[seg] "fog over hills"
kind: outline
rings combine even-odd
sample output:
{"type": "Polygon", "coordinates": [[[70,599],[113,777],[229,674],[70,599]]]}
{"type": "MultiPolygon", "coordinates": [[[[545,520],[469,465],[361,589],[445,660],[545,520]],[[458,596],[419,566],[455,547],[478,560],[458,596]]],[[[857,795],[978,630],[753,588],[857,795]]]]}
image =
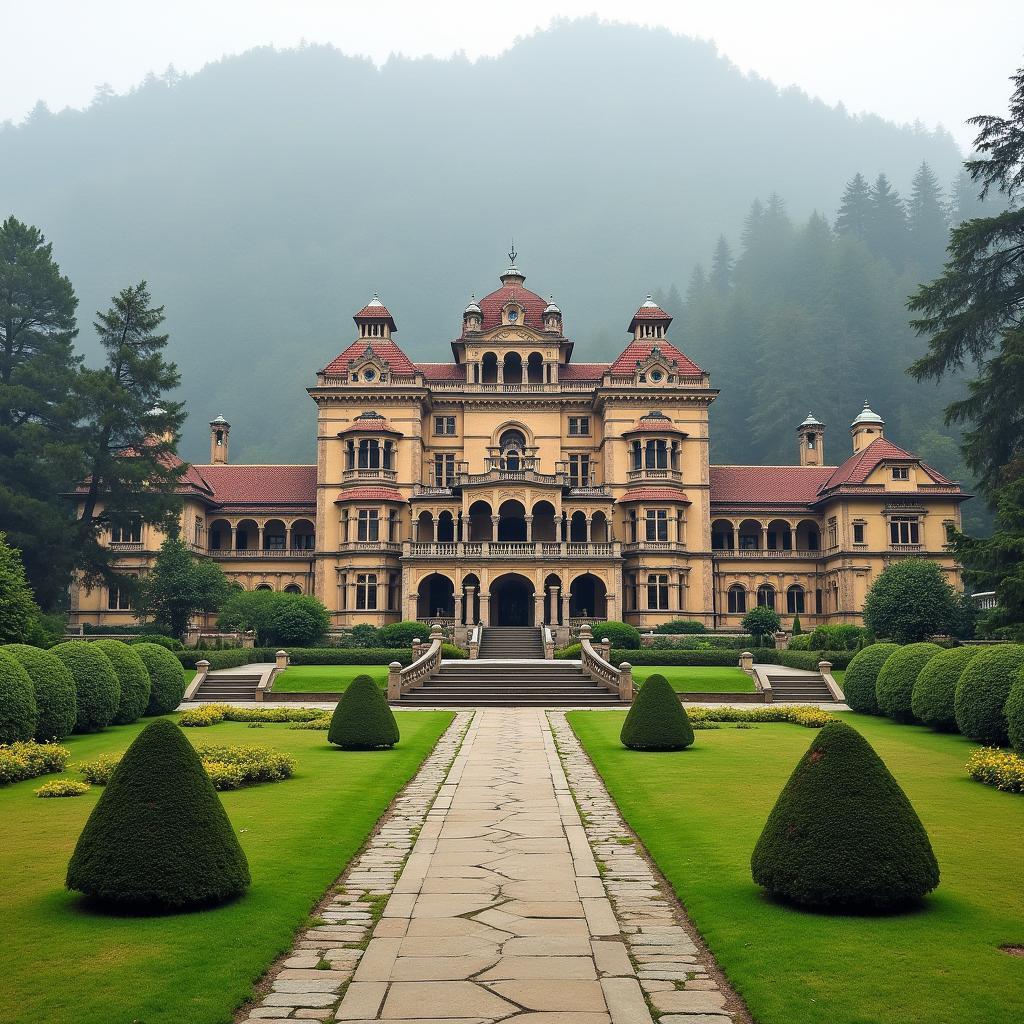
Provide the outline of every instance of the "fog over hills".
{"type": "MultiPolygon", "coordinates": [[[[0,129],[0,210],[41,226],[80,295],[81,349],[93,357],[92,315],[118,289],[143,277],[167,310],[172,356],[180,365],[190,414],[183,455],[205,461],[208,419],[221,412],[232,422],[233,458],[252,461],[309,460],[313,455],[314,408],[302,389],[355,335],[350,317],[377,290],[399,323],[397,339],[413,359],[447,360],[465,302],[494,288],[513,235],[529,287],[557,298],[579,361],[606,359],[620,350],[632,311],[655,288],[685,290],[696,261],[706,261],[721,232],[737,243],[751,200],[778,192],[795,221],[818,209],[831,220],[845,183],[859,170],[870,180],[883,169],[903,194],[924,159],[944,184],[956,176],[962,156],[949,136],[860,117],[741,73],[709,45],[661,31],[583,21],[565,24],[518,42],[496,60],[392,60],[382,68],[329,47],[250,51],[183,78],[152,79],[127,96],[105,98],[83,112],[37,113],[23,125],[0,129]]],[[[715,352],[701,353],[716,380],[715,352]]]]}

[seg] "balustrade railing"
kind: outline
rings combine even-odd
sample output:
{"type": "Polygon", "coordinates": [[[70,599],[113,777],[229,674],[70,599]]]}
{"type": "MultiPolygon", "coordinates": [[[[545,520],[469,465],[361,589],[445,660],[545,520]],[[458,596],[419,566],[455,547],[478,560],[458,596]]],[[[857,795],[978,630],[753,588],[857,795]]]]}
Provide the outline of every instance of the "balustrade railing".
{"type": "Polygon", "coordinates": [[[627,480],[630,482],[641,480],[663,480],[680,481],[682,478],[682,473],[678,470],[665,468],[641,468],[637,469],[627,470],[627,480]]]}
{"type": "Polygon", "coordinates": [[[352,468],[343,470],[343,481],[356,480],[383,480],[392,482],[397,479],[397,470],[386,468],[352,468]]]}
{"type": "Polygon", "coordinates": [[[817,549],[770,549],[757,548],[753,549],[712,549],[712,558],[743,558],[747,559],[780,558],[817,558],[823,553],[817,549]]]}
{"type": "MultiPolygon", "coordinates": [[[[315,554],[314,548],[293,548],[267,549],[211,549],[206,553],[215,558],[273,558],[292,557],[313,558],[315,554]]],[[[381,545],[375,544],[370,546],[376,549],[381,545]]]]}
{"type": "Polygon", "coordinates": [[[403,546],[404,557],[429,558],[493,558],[497,559],[518,558],[621,558],[621,546],[619,542],[555,542],[545,541],[523,542],[495,541],[459,542],[418,542],[406,541],[403,546]]]}
{"type": "Polygon", "coordinates": [[[603,655],[597,651],[593,645],[593,634],[589,624],[583,624],[579,631],[581,647],[581,668],[595,681],[618,694],[620,699],[627,702],[633,702],[633,688],[631,665],[625,661],[617,668],[607,661],[603,655]]]}
{"type": "Polygon", "coordinates": [[[389,665],[388,680],[388,700],[393,701],[400,701],[403,693],[421,685],[434,674],[440,670],[442,646],[444,638],[442,626],[434,624],[431,628],[429,644],[426,650],[408,666],[403,669],[399,662],[393,662],[389,665]]]}

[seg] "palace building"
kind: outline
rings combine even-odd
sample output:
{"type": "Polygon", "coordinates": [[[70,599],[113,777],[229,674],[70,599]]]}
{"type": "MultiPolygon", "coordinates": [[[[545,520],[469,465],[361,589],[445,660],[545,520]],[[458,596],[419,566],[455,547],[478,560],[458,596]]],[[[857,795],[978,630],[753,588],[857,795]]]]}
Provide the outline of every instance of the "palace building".
{"type": "MultiPolygon", "coordinates": [[[[318,409],[316,465],[235,465],[229,459],[230,424],[221,416],[211,422],[210,464],[189,466],[183,479],[181,535],[199,555],[215,559],[240,587],[316,594],[326,605],[337,628],[418,618],[453,625],[553,625],[563,631],[580,620],[621,619],[646,629],[673,619],[696,620],[715,628],[737,628],[744,612],[758,603],[776,608],[785,623],[858,622],[867,588],[888,562],[916,555],[936,560],[958,586],[958,569],[946,546],[948,529],[960,525],[961,487],[885,437],[883,420],[865,404],[851,424],[852,447],[834,465],[825,464],[825,426],[810,415],[793,432],[795,465],[710,465],[708,409],[717,395],[708,374],[670,342],[671,317],[648,297],[630,318],[625,348],[612,362],[576,362],[559,306],[528,289],[514,259],[495,290],[466,306],[447,362],[413,362],[396,341],[397,323],[377,296],[355,315],[355,339],[320,370],[308,392],[318,409]]],[[[77,588],[73,592],[73,621],[112,624],[134,620],[122,593],[77,588]]],[[[123,573],[145,573],[163,538],[142,524],[108,537],[123,573]]]]}

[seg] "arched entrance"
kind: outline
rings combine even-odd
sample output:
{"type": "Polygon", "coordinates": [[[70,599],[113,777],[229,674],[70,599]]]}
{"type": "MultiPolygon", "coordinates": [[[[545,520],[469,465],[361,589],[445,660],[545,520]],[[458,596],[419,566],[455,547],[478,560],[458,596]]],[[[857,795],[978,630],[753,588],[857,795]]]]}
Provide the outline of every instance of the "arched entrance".
{"type": "Polygon", "coordinates": [[[497,578],[490,586],[490,623],[495,626],[533,626],[534,594],[533,584],[526,578],[517,574],[510,573],[497,578]]]}
{"type": "Polygon", "coordinates": [[[420,582],[417,593],[417,617],[421,619],[429,619],[437,617],[454,617],[454,586],[450,578],[435,573],[426,577],[420,582]]]}
{"type": "Polygon", "coordinates": [[[606,619],[607,615],[607,607],[606,588],[604,582],[589,572],[575,578],[570,585],[570,617],[606,619]]]}

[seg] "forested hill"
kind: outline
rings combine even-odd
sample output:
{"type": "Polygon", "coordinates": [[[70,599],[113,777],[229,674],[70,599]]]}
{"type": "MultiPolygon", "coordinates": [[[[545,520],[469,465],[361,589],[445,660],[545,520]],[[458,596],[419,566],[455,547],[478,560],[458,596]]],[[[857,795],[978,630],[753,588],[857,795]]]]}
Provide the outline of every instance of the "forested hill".
{"type": "Polygon", "coordinates": [[[787,198],[789,215],[802,220],[818,209],[831,219],[844,184],[858,170],[872,179],[882,169],[904,194],[923,159],[944,184],[955,177],[961,157],[950,136],[859,117],[741,73],[709,45],[659,31],[584,21],[564,24],[519,42],[501,57],[480,62],[394,59],[381,69],[327,47],[251,51],[185,77],[153,78],[125,97],[101,96],[86,112],[36,112],[25,124],[0,130],[0,212],[40,226],[80,297],[81,348],[93,355],[92,314],[118,289],[144,277],[167,310],[171,357],[179,363],[191,414],[182,454],[204,459],[208,419],[221,412],[233,423],[233,456],[252,461],[309,459],[313,451],[313,408],[302,388],[352,337],[351,315],[377,289],[399,322],[398,339],[413,357],[444,359],[468,295],[492,289],[513,235],[531,286],[557,296],[580,360],[605,358],[618,351],[631,313],[654,285],[684,284],[721,232],[736,239],[752,198],[775,192],[787,198]]]}

